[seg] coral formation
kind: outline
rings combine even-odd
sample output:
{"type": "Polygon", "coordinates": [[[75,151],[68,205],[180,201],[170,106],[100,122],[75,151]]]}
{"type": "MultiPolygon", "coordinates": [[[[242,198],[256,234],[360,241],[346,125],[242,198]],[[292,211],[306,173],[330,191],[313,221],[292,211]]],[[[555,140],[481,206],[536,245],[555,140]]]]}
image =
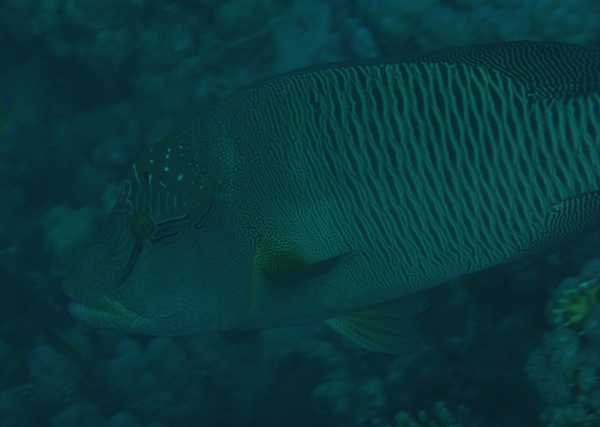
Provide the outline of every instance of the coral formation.
{"type": "Polygon", "coordinates": [[[584,396],[577,402],[566,406],[558,407],[550,407],[540,415],[540,422],[545,427],[596,427],[600,421],[600,414],[597,403],[590,402],[590,400],[584,396]]]}
{"type": "Polygon", "coordinates": [[[598,309],[600,300],[599,299],[600,283],[597,278],[582,283],[574,289],[569,289],[563,293],[563,297],[558,302],[560,307],[553,310],[557,322],[564,322],[564,326],[580,327],[582,322],[588,318],[594,310],[598,309]]]}
{"type": "Polygon", "coordinates": [[[414,416],[405,411],[399,412],[394,419],[395,422],[394,427],[478,427],[481,425],[474,420],[471,410],[465,405],[458,406],[455,411],[451,411],[448,407],[446,402],[438,400],[430,411],[420,411],[414,416]]]}
{"type": "Polygon", "coordinates": [[[600,417],[600,360],[597,355],[600,348],[600,313],[597,296],[599,286],[596,278],[600,273],[600,260],[594,259],[585,266],[579,277],[568,278],[562,282],[554,292],[547,306],[549,320],[558,315],[559,322],[554,321],[554,329],[544,335],[542,344],[530,354],[525,368],[530,380],[535,384],[546,407],[539,417],[544,426],[594,426],[600,417]]]}

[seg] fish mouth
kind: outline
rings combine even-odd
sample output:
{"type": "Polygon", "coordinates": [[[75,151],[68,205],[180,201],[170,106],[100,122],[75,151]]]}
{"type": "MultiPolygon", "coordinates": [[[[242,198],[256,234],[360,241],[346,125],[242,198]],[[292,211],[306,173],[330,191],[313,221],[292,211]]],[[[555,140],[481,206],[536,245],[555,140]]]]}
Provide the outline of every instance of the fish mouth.
{"type": "Polygon", "coordinates": [[[69,311],[74,318],[87,326],[91,327],[117,330],[125,332],[155,335],[160,333],[160,326],[150,319],[140,315],[134,311],[130,310],[117,301],[100,294],[97,294],[92,297],[86,298],[86,302],[74,300],[69,303],[69,311]]]}

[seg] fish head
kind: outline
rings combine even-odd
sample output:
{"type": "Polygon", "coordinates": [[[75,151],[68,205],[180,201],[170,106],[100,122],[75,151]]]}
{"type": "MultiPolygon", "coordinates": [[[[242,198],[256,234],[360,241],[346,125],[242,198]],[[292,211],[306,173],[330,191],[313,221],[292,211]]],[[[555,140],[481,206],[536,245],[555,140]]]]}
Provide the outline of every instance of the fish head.
{"type": "MultiPolygon", "coordinates": [[[[197,171],[197,161],[179,152],[187,146],[172,135],[141,157],[134,165],[125,182],[120,196],[107,222],[93,243],[86,248],[68,272],[63,284],[64,292],[74,300],[69,307],[73,316],[88,326],[154,335],[184,335],[232,330],[242,324],[252,305],[250,288],[253,248],[251,233],[222,196],[222,185],[205,179],[197,171]]],[[[207,168],[199,168],[208,174],[207,168]]]]}

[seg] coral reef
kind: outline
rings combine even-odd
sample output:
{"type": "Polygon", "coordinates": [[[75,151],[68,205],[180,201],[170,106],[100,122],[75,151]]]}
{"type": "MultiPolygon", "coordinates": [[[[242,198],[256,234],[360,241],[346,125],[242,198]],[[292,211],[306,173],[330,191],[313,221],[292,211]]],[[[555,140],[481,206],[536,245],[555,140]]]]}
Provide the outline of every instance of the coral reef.
{"type": "Polygon", "coordinates": [[[598,283],[594,277],[600,277],[600,260],[594,259],[587,264],[578,277],[569,278],[563,281],[554,292],[547,305],[548,320],[554,324],[554,329],[544,335],[542,344],[530,354],[526,367],[526,371],[531,381],[535,384],[546,407],[539,417],[544,426],[593,426],[600,417],[600,360],[598,356],[600,349],[600,312],[597,299],[598,283]]]}
{"type": "Polygon", "coordinates": [[[419,411],[415,417],[406,411],[399,412],[394,418],[395,423],[393,427],[478,427],[481,425],[474,420],[471,410],[465,405],[458,406],[455,411],[450,411],[445,401],[437,401],[430,411],[419,411]]]}
{"type": "Polygon", "coordinates": [[[562,298],[558,301],[560,307],[553,310],[557,322],[564,322],[564,326],[582,327],[582,323],[590,317],[595,310],[599,309],[600,305],[599,295],[600,287],[600,283],[597,278],[580,284],[576,288],[565,291],[562,298]]]}

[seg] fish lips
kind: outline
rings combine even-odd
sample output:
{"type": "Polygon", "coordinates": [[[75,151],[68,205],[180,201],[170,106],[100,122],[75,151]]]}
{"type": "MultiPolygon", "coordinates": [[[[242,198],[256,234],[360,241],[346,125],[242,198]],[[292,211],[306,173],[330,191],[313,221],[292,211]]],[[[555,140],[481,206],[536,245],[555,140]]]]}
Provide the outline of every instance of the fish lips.
{"type": "Polygon", "coordinates": [[[147,334],[154,335],[161,334],[161,326],[152,320],[140,315],[134,311],[130,310],[117,301],[101,294],[97,294],[86,298],[85,302],[74,300],[69,303],[69,311],[74,318],[87,326],[92,327],[116,330],[133,333],[147,334]]]}

